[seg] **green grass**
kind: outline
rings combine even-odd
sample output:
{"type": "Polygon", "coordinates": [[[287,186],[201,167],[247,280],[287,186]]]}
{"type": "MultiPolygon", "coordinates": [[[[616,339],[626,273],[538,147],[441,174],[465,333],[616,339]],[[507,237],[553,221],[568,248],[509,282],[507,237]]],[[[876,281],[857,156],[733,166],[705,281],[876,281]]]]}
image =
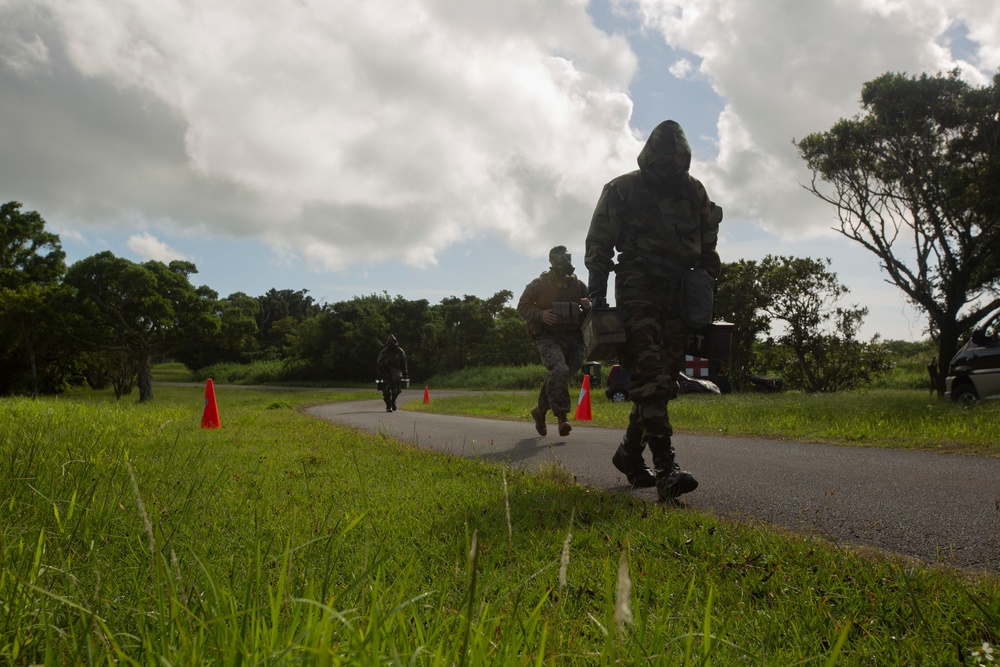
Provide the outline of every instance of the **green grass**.
{"type": "MultiPolygon", "coordinates": [[[[670,403],[670,419],[676,433],[754,436],[816,442],[957,452],[1000,456],[1000,404],[989,401],[966,409],[915,390],[872,390],[866,392],[814,395],[795,392],[768,394],[685,395],[670,403]]],[[[535,404],[535,394],[489,393],[481,395],[446,397],[433,400],[428,404],[406,404],[403,409],[455,414],[473,414],[480,417],[530,421],[529,409],[535,404]]],[[[589,425],[624,429],[631,403],[614,404],[606,400],[601,390],[594,390],[591,401],[593,418],[589,425]]],[[[571,398],[578,400],[579,389],[572,389],[571,398]]]]}
{"type": "Polygon", "coordinates": [[[203,382],[212,377],[214,384],[231,384],[253,386],[340,387],[362,387],[361,383],[351,383],[339,381],[321,381],[302,379],[311,375],[303,370],[303,362],[295,362],[276,360],[264,360],[245,364],[233,363],[217,363],[192,373],[195,381],[203,382]]]}
{"type": "Polygon", "coordinates": [[[396,441],[324,423],[298,411],[305,404],[362,397],[372,394],[216,388],[222,428],[201,430],[202,388],[159,386],[153,402],[116,401],[109,392],[75,392],[57,399],[0,401],[0,662],[7,664],[165,664],[664,665],[950,665],[1000,637],[1000,583],[992,576],[956,572],[838,547],[752,523],[737,523],[691,511],[645,504],[626,494],[603,494],[571,484],[555,464],[542,475],[421,451],[396,441]]]}
{"type": "Polygon", "coordinates": [[[452,373],[432,377],[423,384],[441,389],[458,389],[496,391],[521,390],[537,390],[546,377],[548,371],[540,364],[519,366],[507,366],[471,367],[452,373]]]}
{"type": "Polygon", "coordinates": [[[197,381],[196,375],[183,364],[178,362],[170,362],[153,365],[152,369],[152,376],[154,381],[159,382],[192,382],[197,381]]]}

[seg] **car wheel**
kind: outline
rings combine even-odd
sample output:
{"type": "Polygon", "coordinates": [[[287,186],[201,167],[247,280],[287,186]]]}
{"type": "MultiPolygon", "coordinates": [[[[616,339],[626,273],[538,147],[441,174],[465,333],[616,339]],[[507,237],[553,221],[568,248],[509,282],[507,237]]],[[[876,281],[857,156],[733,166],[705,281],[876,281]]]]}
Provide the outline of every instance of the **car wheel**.
{"type": "Polygon", "coordinates": [[[627,401],[627,395],[624,391],[620,390],[614,390],[610,396],[610,401],[618,403],[627,401]]]}
{"type": "Polygon", "coordinates": [[[956,403],[962,406],[970,406],[978,402],[979,398],[974,386],[970,383],[963,384],[952,392],[952,400],[956,403]]]}

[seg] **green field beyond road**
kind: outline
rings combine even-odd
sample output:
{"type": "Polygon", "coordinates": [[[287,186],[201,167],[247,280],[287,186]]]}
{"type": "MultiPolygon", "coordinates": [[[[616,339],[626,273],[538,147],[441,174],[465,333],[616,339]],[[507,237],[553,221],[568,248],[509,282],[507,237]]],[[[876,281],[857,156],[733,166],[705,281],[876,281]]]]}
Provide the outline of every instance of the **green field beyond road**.
{"type": "MultiPolygon", "coordinates": [[[[873,390],[833,394],[809,394],[794,392],[767,394],[686,395],[670,403],[670,419],[676,433],[753,436],[802,441],[953,452],[994,456],[1000,455],[1000,403],[986,402],[965,409],[919,391],[894,390],[873,390]]],[[[529,412],[535,396],[509,393],[486,393],[481,395],[455,396],[433,400],[429,404],[411,403],[405,408],[449,414],[467,414],[489,418],[530,420],[529,412]]],[[[631,404],[608,402],[599,389],[591,393],[592,425],[611,428],[625,428],[631,404]]],[[[577,400],[579,389],[572,391],[572,399],[577,400]]]]}

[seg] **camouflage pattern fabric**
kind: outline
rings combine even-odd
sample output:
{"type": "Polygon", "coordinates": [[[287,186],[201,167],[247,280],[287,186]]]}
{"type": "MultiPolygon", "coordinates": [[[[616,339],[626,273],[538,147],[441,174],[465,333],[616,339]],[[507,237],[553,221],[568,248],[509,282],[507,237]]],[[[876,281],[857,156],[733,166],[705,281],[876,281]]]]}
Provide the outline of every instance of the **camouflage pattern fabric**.
{"type": "Polygon", "coordinates": [[[536,340],[542,363],[549,372],[547,377],[541,388],[538,399],[538,405],[544,411],[550,410],[556,415],[565,415],[569,413],[571,404],[568,388],[569,379],[581,370],[584,358],[583,344],[578,334],[558,332],[540,336],[536,340]]]}
{"type": "MultiPolygon", "coordinates": [[[[631,300],[645,300],[681,270],[698,265],[717,279],[721,269],[721,262],[716,251],[722,210],[710,200],[702,183],[685,172],[675,173],[674,169],[685,161],[672,153],[679,145],[688,146],[679,127],[674,121],[665,121],[653,131],[639,158],[640,169],[615,178],[605,186],[595,210],[587,236],[585,264],[589,271],[607,276],[611,271],[616,271],[616,297],[619,304],[631,300]],[[618,264],[614,262],[615,250],[619,251],[618,264]]],[[[690,148],[687,147],[686,163],[690,161],[690,148]]]]}
{"type": "Polygon", "coordinates": [[[530,282],[525,288],[518,302],[517,309],[518,313],[526,323],[526,329],[533,338],[558,329],[568,333],[576,332],[582,338],[579,328],[582,318],[578,304],[580,299],[587,297],[587,286],[575,275],[563,276],[550,269],[530,282]],[[553,299],[568,302],[569,306],[575,308],[577,319],[572,325],[565,322],[549,325],[542,322],[542,311],[552,309],[553,299]]]}
{"type": "Polygon", "coordinates": [[[556,298],[576,309],[580,299],[587,297],[587,286],[574,275],[563,276],[552,269],[543,273],[527,285],[518,302],[517,311],[525,321],[527,330],[534,339],[539,349],[541,361],[549,373],[540,390],[538,404],[543,413],[550,410],[557,415],[568,415],[571,405],[568,388],[569,379],[581,370],[585,355],[582,333],[578,324],[570,325],[563,323],[548,325],[542,322],[542,312],[553,307],[552,299],[556,298]]]}
{"type": "Polygon", "coordinates": [[[397,346],[393,347],[387,346],[378,354],[376,378],[385,382],[385,387],[383,391],[383,400],[394,402],[401,392],[402,386],[402,378],[408,375],[406,355],[403,349],[397,346]]]}
{"type": "Polygon", "coordinates": [[[631,372],[629,383],[629,397],[633,402],[644,431],[642,441],[647,442],[650,438],[672,436],[672,430],[667,411],[667,402],[676,398],[680,389],[675,377],[683,366],[688,330],[684,323],[670,311],[655,304],[628,301],[625,305],[625,317],[626,341],[620,355],[620,364],[631,372]]]}
{"type": "Polygon", "coordinates": [[[688,330],[681,318],[681,278],[686,270],[698,266],[717,279],[722,265],[716,249],[723,210],[711,201],[702,183],[688,173],[692,151],[679,124],[666,120],[654,129],[637,159],[640,169],[617,177],[604,186],[587,234],[585,264],[590,273],[589,292],[592,298],[605,294],[608,274],[614,270],[616,303],[625,310],[626,341],[619,362],[631,373],[629,392],[643,430],[642,442],[668,449],[671,430],[666,403],[679,395],[676,374],[682,370],[688,330]]]}

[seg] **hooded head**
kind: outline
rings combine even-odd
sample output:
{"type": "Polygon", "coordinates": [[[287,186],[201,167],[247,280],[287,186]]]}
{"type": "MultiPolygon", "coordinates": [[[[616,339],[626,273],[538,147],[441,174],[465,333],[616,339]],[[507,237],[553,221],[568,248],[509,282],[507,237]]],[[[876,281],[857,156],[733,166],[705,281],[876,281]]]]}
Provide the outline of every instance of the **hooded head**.
{"type": "Polygon", "coordinates": [[[643,172],[656,176],[665,181],[675,180],[682,176],[686,176],[690,168],[692,152],[683,130],[677,122],[672,120],[662,122],[653,130],[638,157],[638,165],[643,172]]]}
{"type": "Polygon", "coordinates": [[[386,341],[386,346],[391,348],[399,346],[397,340],[395,336],[390,334],[386,341]]]}

